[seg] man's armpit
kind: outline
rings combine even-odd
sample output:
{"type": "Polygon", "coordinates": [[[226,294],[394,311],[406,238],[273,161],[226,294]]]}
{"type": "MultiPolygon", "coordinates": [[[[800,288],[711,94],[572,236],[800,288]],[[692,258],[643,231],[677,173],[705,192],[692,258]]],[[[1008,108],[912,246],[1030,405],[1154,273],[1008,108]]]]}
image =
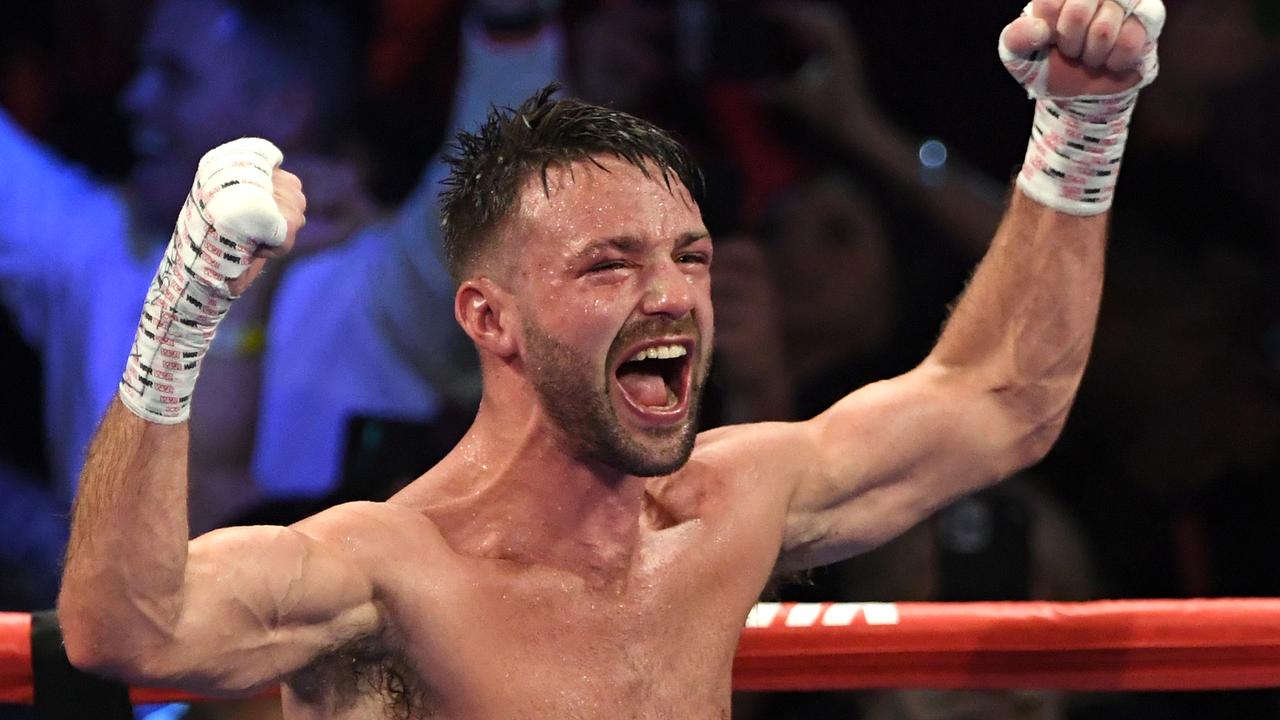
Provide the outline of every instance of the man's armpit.
{"type": "Polygon", "coordinates": [[[301,703],[333,712],[349,714],[361,706],[369,706],[379,712],[378,716],[405,720],[429,716],[430,704],[427,692],[386,629],[377,634],[353,640],[319,657],[315,661],[286,678],[285,682],[301,703]]]}

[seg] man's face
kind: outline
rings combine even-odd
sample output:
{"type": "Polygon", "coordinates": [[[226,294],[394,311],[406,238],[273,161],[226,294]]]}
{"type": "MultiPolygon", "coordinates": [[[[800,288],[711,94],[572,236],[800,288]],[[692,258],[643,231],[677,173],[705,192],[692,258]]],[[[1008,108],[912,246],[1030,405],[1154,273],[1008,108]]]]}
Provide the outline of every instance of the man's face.
{"type": "Polygon", "coordinates": [[[697,409],[711,354],[713,318],[710,296],[711,241],[690,193],[674,178],[669,191],[655,168],[647,179],[638,168],[611,157],[598,157],[603,169],[587,161],[549,169],[547,194],[537,173],[522,188],[519,207],[500,242],[512,270],[511,286],[521,318],[523,370],[573,452],[630,474],[649,476],[669,473],[686,463],[693,446],[697,409]]]}
{"type": "Polygon", "coordinates": [[[191,184],[199,158],[208,150],[232,138],[263,131],[246,118],[254,117],[251,70],[262,59],[251,57],[258,45],[246,41],[240,15],[217,0],[161,0],[152,12],[142,46],[139,69],[122,96],[122,105],[131,122],[132,146],[137,160],[129,183],[144,224],[166,229],[172,222],[191,184]]]}

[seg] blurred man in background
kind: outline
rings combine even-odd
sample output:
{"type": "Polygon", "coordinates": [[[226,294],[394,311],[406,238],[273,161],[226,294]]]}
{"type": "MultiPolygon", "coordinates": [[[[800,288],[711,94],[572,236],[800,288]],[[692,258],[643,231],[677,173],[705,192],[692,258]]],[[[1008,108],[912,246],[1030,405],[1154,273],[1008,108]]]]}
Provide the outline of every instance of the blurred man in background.
{"type": "MultiPolygon", "coordinates": [[[[308,183],[312,221],[298,239],[301,252],[242,298],[204,363],[207,383],[199,404],[202,429],[192,441],[192,528],[198,533],[225,523],[268,497],[321,497],[335,489],[341,472],[347,421],[355,415],[422,419],[439,412],[444,397],[466,403],[473,355],[463,347],[447,301],[432,294],[449,288],[435,251],[437,167],[427,168],[418,187],[393,215],[381,217],[364,187],[362,169],[350,143],[353,114],[361,89],[369,19],[358,3],[218,0],[162,0],[152,9],[142,43],[139,68],[119,100],[130,121],[135,164],[122,188],[100,183],[35,142],[0,111],[0,154],[9,170],[0,181],[0,209],[8,220],[0,230],[0,292],[25,340],[38,350],[43,367],[45,432],[53,478],[51,495],[14,471],[3,473],[4,512],[25,520],[46,519],[5,547],[15,566],[36,577],[33,605],[51,603],[69,501],[90,435],[115,386],[119,353],[127,351],[129,328],[173,225],[169,209],[181,202],[192,168],[207,148],[243,134],[272,137],[308,183]],[[358,361],[342,351],[358,341],[366,349],[358,361]],[[360,302],[341,300],[342,287],[360,295],[360,302]],[[273,318],[276,304],[290,312],[273,318]],[[351,245],[341,244],[366,225],[351,245]]],[[[467,15],[453,123],[473,125],[492,103],[511,102],[553,79],[560,66],[558,37],[546,14],[502,42],[491,41],[487,19],[508,4],[477,2],[467,15]]]]}

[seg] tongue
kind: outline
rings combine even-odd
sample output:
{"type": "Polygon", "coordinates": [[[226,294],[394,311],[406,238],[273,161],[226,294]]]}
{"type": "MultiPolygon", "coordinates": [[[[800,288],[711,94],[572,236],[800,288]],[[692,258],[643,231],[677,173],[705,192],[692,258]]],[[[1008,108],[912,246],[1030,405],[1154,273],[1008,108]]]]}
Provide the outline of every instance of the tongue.
{"type": "Polygon", "coordinates": [[[668,389],[661,373],[647,372],[640,368],[633,368],[628,365],[623,365],[618,374],[618,381],[624,392],[637,404],[648,407],[662,407],[669,404],[668,389]]]}

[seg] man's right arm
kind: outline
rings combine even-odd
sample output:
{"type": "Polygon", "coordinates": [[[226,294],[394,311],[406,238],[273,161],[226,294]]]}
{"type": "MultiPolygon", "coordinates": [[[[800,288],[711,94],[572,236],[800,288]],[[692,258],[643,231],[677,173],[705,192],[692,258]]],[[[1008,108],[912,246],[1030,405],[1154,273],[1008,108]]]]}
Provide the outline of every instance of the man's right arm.
{"type": "Polygon", "coordinates": [[[332,511],[291,527],[250,527],[219,530],[188,543],[186,489],[187,424],[161,425],[143,420],[116,401],[112,404],[90,449],[76,504],[59,610],[68,655],[74,665],[136,683],[163,684],[206,693],[238,693],[261,688],[302,667],[327,650],[378,630],[382,614],[375,600],[374,585],[354,553],[345,551],[330,538],[345,536],[352,512],[332,511]]]}
{"type": "Polygon", "coordinates": [[[161,683],[208,693],[249,691],[306,665],[325,650],[379,628],[381,619],[365,554],[350,538],[359,537],[366,547],[396,547],[356,528],[391,526],[364,518],[358,507],[336,509],[291,528],[243,528],[212,533],[188,544],[188,415],[201,360],[234,299],[244,292],[268,259],[286,253],[304,220],[305,200],[297,178],[279,169],[281,153],[267,141],[244,138],[214,149],[200,161],[196,180],[147,297],[119,391],[91,445],[78,492],[59,609],[68,655],[75,664],[135,682],[161,683]]]}

